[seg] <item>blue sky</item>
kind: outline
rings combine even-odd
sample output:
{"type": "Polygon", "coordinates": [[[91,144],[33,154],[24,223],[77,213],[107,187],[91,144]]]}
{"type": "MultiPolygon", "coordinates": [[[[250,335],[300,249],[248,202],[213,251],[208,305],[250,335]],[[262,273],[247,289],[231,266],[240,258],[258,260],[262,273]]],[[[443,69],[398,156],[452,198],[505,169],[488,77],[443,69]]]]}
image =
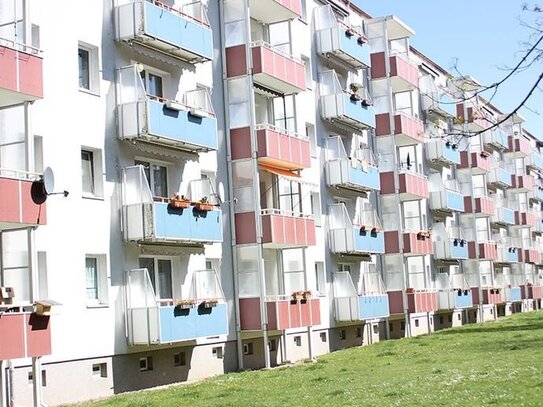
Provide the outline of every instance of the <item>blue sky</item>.
{"type": "MultiPolygon", "coordinates": [[[[394,14],[417,33],[411,40],[411,44],[444,68],[452,72],[453,58],[458,58],[458,66],[462,74],[469,74],[485,85],[496,82],[508,73],[502,68],[514,66],[524,55],[519,51],[525,48],[522,42],[527,41],[533,31],[521,25],[520,19],[526,22],[533,22],[536,14],[521,9],[524,3],[533,4],[534,0],[458,0],[451,2],[420,0],[354,0],[361,8],[374,17],[394,14]]],[[[512,78],[502,85],[493,102],[499,109],[505,112],[513,110],[521,101],[535,82],[543,69],[543,60],[530,69],[512,78]]],[[[520,114],[526,119],[525,128],[543,140],[543,91],[536,91],[527,103],[528,107],[539,112],[540,116],[522,108],[520,114]]]]}

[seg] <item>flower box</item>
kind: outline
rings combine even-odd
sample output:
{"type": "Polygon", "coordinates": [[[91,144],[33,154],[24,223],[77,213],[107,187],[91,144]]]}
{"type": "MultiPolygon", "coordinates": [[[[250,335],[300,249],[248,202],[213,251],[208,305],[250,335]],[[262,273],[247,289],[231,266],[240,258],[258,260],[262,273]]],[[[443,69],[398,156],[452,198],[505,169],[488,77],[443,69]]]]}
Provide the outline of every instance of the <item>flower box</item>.
{"type": "Polygon", "coordinates": [[[214,204],[204,203],[199,202],[195,204],[195,207],[197,211],[212,211],[214,207],[214,204]]]}
{"type": "Polygon", "coordinates": [[[188,208],[191,204],[192,203],[188,200],[172,199],[171,198],[169,203],[171,207],[175,208],[184,209],[188,208]]]}
{"type": "Polygon", "coordinates": [[[196,303],[196,301],[191,299],[189,300],[182,300],[178,301],[175,307],[176,309],[181,310],[190,309],[195,307],[196,303]]]}
{"type": "Polygon", "coordinates": [[[209,308],[216,307],[218,303],[218,300],[212,299],[208,300],[204,300],[201,304],[202,307],[205,308],[209,308]]]}

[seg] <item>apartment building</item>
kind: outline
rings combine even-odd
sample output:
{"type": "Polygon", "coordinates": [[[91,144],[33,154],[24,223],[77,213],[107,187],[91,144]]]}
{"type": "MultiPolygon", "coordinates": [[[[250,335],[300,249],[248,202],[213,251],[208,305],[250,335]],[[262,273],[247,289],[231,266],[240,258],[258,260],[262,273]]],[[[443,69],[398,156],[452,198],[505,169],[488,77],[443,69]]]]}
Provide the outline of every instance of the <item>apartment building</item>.
{"type": "Polygon", "coordinates": [[[542,229],[541,216],[543,160],[538,137],[525,131],[520,115],[508,115],[479,96],[480,83],[470,77],[455,77],[408,43],[415,32],[395,16],[371,17],[351,2],[340,0],[232,0],[216,1],[154,0],[70,1],[0,0],[0,405],[52,405],[80,401],[148,387],[199,379],[240,369],[256,369],[309,359],[338,349],[431,332],[435,330],[541,308],[542,229]]]}

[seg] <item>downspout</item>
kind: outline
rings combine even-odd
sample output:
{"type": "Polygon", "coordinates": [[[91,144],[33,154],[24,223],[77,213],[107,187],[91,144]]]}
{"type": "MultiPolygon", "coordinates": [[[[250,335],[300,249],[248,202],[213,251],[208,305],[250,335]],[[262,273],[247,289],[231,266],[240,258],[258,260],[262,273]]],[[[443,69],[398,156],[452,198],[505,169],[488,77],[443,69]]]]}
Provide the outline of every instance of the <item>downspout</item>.
{"type": "Polygon", "coordinates": [[[232,259],[232,270],[234,294],[234,309],[236,329],[237,358],[238,362],[238,370],[244,370],[243,349],[240,315],[238,271],[235,235],[235,207],[234,209],[235,200],[233,190],[233,180],[231,167],[232,163],[231,152],[230,125],[228,110],[229,103],[228,92],[228,81],[226,73],[225,29],[224,16],[224,3],[219,0],[219,21],[222,53],[223,98],[226,144],[226,162],[228,185],[228,194],[229,214],[228,221],[230,225],[231,235],[231,242],[230,247],[232,259]]]}
{"type": "Polygon", "coordinates": [[[394,164],[393,168],[395,197],[397,207],[399,208],[397,215],[398,227],[398,239],[399,255],[401,259],[402,274],[403,284],[404,288],[402,292],[405,321],[405,333],[406,337],[411,337],[411,329],[408,305],[407,288],[408,278],[406,266],[406,258],[404,254],[403,233],[401,206],[401,202],[399,194],[399,170],[398,166],[399,160],[395,136],[394,103],[392,92],[390,60],[388,33],[386,25],[387,17],[383,17],[382,25],[384,36],[384,53],[386,78],[387,84],[389,103],[389,123],[392,140],[394,156],[394,164]]]}

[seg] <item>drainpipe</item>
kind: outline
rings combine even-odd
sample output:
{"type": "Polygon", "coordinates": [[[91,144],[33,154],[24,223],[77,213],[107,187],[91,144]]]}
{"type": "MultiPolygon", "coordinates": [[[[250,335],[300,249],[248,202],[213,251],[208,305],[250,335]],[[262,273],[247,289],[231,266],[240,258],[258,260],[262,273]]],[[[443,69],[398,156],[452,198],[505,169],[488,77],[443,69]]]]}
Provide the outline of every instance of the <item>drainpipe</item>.
{"type": "Polygon", "coordinates": [[[395,136],[394,103],[392,91],[390,59],[388,32],[386,26],[387,17],[382,18],[382,25],[384,36],[384,48],[385,66],[389,104],[389,121],[390,131],[392,139],[394,159],[394,164],[393,169],[395,189],[395,196],[396,204],[399,209],[397,214],[398,228],[398,238],[399,254],[401,257],[401,262],[403,282],[404,289],[402,293],[403,299],[403,304],[405,319],[405,337],[411,337],[411,327],[408,306],[407,288],[408,278],[406,266],[406,259],[404,254],[403,233],[401,209],[401,201],[399,195],[399,170],[398,166],[399,160],[395,136]]]}
{"type": "Polygon", "coordinates": [[[234,309],[236,328],[236,340],[237,350],[238,370],[244,370],[243,347],[240,314],[238,270],[235,234],[235,204],[233,190],[232,163],[230,131],[230,123],[228,111],[229,102],[228,91],[228,81],[226,73],[225,31],[224,16],[224,4],[221,0],[219,3],[219,14],[222,57],[223,87],[223,101],[225,124],[227,173],[228,185],[228,192],[229,214],[228,221],[230,225],[231,235],[231,243],[230,247],[232,259],[232,269],[234,296],[234,309]]]}
{"type": "Polygon", "coordinates": [[[14,407],[15,405],[14,384],[14,369],[11,360],[8,360],[7,366],[8,372],[7,394],[8,400],[8,407],[14,407]]]}

